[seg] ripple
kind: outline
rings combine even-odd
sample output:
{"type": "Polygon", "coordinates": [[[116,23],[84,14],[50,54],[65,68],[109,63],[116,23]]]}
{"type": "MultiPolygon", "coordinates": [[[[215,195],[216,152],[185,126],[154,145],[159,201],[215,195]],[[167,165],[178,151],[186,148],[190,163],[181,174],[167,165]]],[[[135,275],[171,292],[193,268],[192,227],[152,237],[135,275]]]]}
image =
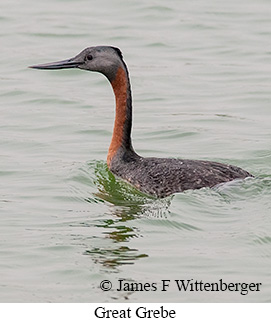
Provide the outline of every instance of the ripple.
{"type": "MultiPolygon", "coordinates": [[[[230,0],[221,5],[214,1],[194,2],[94,1],[90,7],[85,0],[40,2],[27,0],[24,9],[13,1],[1,0],[1,28],[2,67],[1,118],[1,215],[0,219],[1,253],[0,275],[5,279],[0,294],[0,300],[7,301],[103,302],[120,300],[120,293],[102,292],[98,286],[102,279],[131,279],[136,282],[187,277],[211,281],[216,276],[228,282],[263,282],[262,292],[244,296],[234,293],[208,294],[208,301],[255,302],[270,301],[270,249],[271,180],[270,173],[270,42],[271,21],[269,1],[240,3],[230,0]],[[135,101],[134,146],[145,155],[180,156],[197,159],[205,158],[239,164],[253,173],[256,177],[245,181],[226,184],[216,188],[180,193],[168,199],[158,200],[143,194],[111,174],[104,162],[114,116],[112,91],[103,76],[74,70],[43,73],[27,69],[27,65],[54,57],[60,59],[77,54],[82,48],[103,42],[121,48],[130,69],[135,101]]],[[[180,294],[175,290],[168,290],[166,297],[173,302],[206,302],[206,295],[199,293],[180,294]]],[[[128,301],[161,302],[166,295],[157,293],[132,293],[128,301]]]]}
{"type": "Polygon", "coordinates": [[[265,236],[263,237],[259,237],[253,241],[255,242],[255,243],[263,245],[267,244],[271,244],[271,237],[269,236],[265,236]]]}
{"type": "Polygon", "coordinates": [[[223,184],[219,185],[214,189],[224,198],[228,201],[239,200],[256,199],[260,196],[269,195],[271,191],[271,179],[270,175],[262,175],[255,178],[248,178],[244,180],[238,180],[223,184]]]}
{"type": "Polygon", "coordinates": [[[251,241],[250,245],[252,245],[255,249],[256,254],[257,252],[257,257],[261,257],[266,259],[267,261],[270,259],[271,255],[271,247],[270,249],[271,241],[271,236],[267,235],[269,233],[267,232],[263,233],[263,231],[261,234],[257,234],[255,235],[256,237],[251,241]]]}
{"type": "Polygon", "coordinates": [[[124,246],[120,246],[122,247],[114,248],[108,248],[110,249],[102,248],[94,248],[91,250],[86,250],[83,255],[90,255],[95,263],[96,261],[106,267],[116,267],[122,265],[133,265],[135,260],[148,257],[148,255],[144,254],[140,254],[137,249],[132,249],[128,247],[124,246]]]}

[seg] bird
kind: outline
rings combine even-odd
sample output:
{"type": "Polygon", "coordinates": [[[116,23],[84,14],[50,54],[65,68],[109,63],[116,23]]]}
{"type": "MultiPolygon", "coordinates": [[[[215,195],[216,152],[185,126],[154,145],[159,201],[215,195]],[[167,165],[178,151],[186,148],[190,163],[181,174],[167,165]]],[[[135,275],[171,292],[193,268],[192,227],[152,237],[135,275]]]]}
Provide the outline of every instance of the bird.
{"type": "Polygon", "coordinates": [[[129,183],[140,191],[148,195],[158,198],[164,198],[176,193],[204,188],[212,188],[220,184],[253,176],[247,171],[235,166],[214,161],[173,158],[143,157],[136,153],[133,147],[131,136],[132,122],[132,96],[130,79],[128,69],[120,49],[112,46],[94,46],[86,48],[72,58],[55,62],[30,66],[30,68],[46,70],[53,70],[73,68],[101,73],[106,77],[112,86],[115,97],[115,118],[112,137],[107,156],[107,165],[109,170],[117,177],[129,183]]]}

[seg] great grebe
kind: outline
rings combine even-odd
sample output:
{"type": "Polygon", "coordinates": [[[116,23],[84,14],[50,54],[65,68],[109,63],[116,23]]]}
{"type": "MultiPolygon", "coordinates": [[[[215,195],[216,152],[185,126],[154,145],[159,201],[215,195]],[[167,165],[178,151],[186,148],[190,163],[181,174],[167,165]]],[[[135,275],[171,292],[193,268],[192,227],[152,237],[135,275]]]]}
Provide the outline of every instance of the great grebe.
{"type": "Polygon", "coordinates": [[[109,46],[97,46],[87,48],[71,59],[45,64],[30,66],[32,68],[50,70],[72,68],[77,68],[85,70],[99,72],[106,76],[112,86],[115,95],[116,103],[116,110],[113,134],[107,157],[107,164],[110,171],[117,176],[127,181],[141,191],[148,194],[161,198],[190,189],[199,189],[205,187],[210,187],[237,179],[243,179],[247,177],[253,177],[250,173],[238,167],[211,161],[179,159],[171,158],[157,158],[153,157],[147,158],[138,155],[133,148],[131,138],[132,116],[132,100],[131,89],[128,70],[123,58],[121,51],[117,48],[109,46]]]}

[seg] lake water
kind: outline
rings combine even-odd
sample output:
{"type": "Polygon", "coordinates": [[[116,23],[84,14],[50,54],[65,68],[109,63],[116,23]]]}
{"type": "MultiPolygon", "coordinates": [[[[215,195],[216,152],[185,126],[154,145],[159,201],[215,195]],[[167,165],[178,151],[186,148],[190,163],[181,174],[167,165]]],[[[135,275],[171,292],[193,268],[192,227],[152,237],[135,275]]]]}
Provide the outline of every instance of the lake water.
{"type": "Polygon", "coordinates": [[[271,97],[270,93],[271,73],[271,6],[269,0],[189,1],[176,1],[66,0],[33,1],[2,0],[0,6],[1,71],[0,178],[0,302],[271,302],[271,132],[271,97]],[[212,160],[237,165],[254,174],[256,178],[218,188],[184,192],[163,200],[150,199],[117,180],[109,173],[105,162],[114,119],[114,100],[110,86],[103,76],[78,70],[42,71],[27,69],[29,65],[59,60],[74,56],[84,48],[92,45],[113,45],[121,48],[130,71],[134,101],[133,143],[138,153],[144,156],[175,157],[212,160]],[[241,295],[240,291],[178,291],[175,280],[190,280],[216,284],[221,279],[226,283],[262,283],[260,290],[241,295]],[[156,284],[157,290],[136,291],[118,290],[118,279],[131,283],[156,284]],[[111,291],[102,291],[99,284],[104,280],[112,281],[111,291]],[[170,280],[167,290],[161,291],[162,280],[170,280]]]}

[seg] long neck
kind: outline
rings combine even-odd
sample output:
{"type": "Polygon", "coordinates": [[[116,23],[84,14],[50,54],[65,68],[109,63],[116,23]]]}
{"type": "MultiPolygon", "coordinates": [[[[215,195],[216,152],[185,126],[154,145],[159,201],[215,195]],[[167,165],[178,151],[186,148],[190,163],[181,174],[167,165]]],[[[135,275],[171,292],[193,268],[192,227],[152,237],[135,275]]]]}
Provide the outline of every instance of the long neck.
{"type": "Polygon", "coordinates": [[[112,138],[108,153],[107,159],[107,163],[110,169],[111,160],[114,156],[121,147],[126,151],[133,151],[131,140],[132,114],[132,102],[130,85],[128,73],[126,66],[119,66],[115,78],[111,82],[112,87],[115,95],[116,105],[115,121],[114,126],[112,138]]]}

